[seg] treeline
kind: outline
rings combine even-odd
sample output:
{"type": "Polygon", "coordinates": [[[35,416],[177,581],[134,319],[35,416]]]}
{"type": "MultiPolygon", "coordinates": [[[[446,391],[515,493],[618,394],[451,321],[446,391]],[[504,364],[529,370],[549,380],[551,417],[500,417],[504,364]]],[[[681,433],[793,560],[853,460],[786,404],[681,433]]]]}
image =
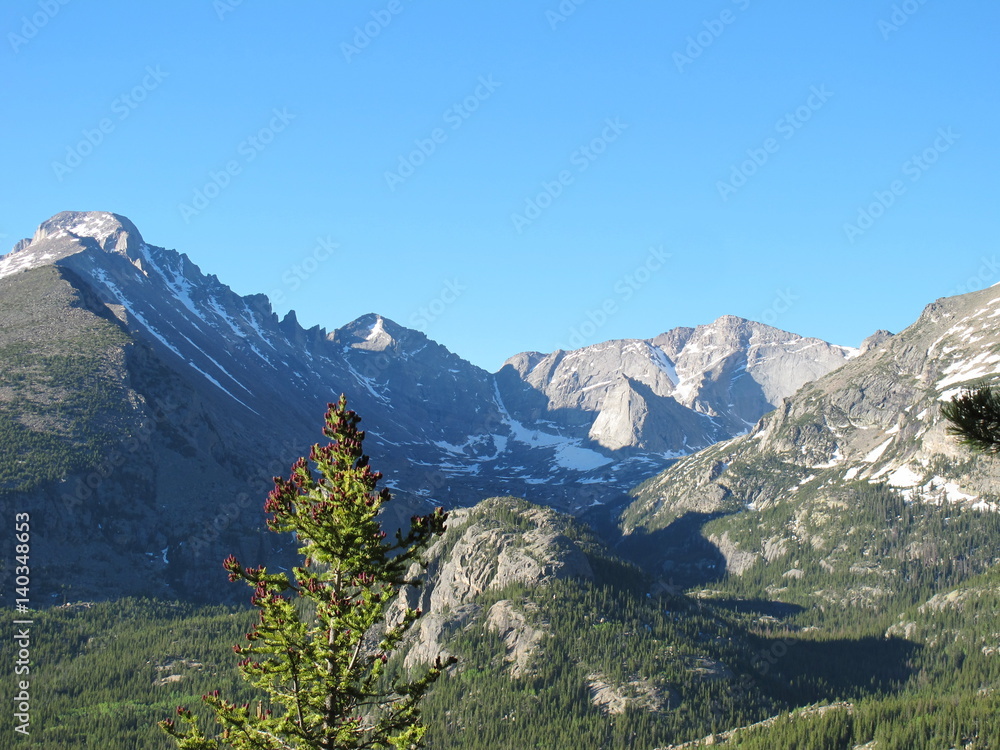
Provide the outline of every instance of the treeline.
{"type": "Polygon", "coordinates": [[[726,742],[715,745],[719,747],[737,747],[743,750],[850,750],[863,746],[876,747],[880,750],[942,750],[946,748],[962,748],[966,750],[991,750],[997,747],[997,739],[1000,735],[1000,698],[994,695],[965,694],[947,698],[928,696],[895,697],[862,702],[850,708],[838,707],[781,717],[769,726],[738,731],[726,742]]]}

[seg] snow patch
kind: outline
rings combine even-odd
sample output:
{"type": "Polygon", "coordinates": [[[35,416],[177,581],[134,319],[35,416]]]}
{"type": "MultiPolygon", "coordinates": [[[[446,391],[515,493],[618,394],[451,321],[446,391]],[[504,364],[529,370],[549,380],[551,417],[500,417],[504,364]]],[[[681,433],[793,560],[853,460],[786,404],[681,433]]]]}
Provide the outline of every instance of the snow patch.
{"type": "Polygon", "coordinates": [[[1000,354],[983,352],[969,361],[961,360],[953,363],[943,370],[942,374],[946,375],[935,384],[938,389],[944,389],[951,385],[981,378],[995,373],[997,369],[995,365],[1000,362],[1000,354]]]}
{"type": "Polygon", "coordinates": [[[195,370],[199,372],[207,379],[224,392],[239,403],[254,413],[260,415],[257,411],[244,402],[223,386],[211,375],[200,368],[192,362],[187,363],[195,370]]]}
{"type": "Polygon", "coordinates": [[[612,460],[593,450],[568,443],[564,443],[556,448],[555,459],[563,468],[580,471],[588,471],[608,465],[612,460]]]}
{"type": "Polygon", "coordinates": [[[890,438],[867,454],[862,460],[864,463],[873,463],[881,458],[881,457],[892,442],[892,438],[890,438]]]}
{"type": "Polygon", "coordinates": [[[677,373],[674,365],[663,351],[656,347],[650,346],[651,359],[656,366],[666,374],[675,388],[679,385],[680,379],[677,373]]]}
{"type": "Polygon", "coordinates": [[[946,482],[944,485],[944,490],[948,501],[954,503],[970,500],[974,500],[978,496],[967,494],[962,492],[959,485],[954,482],[946,482]]]}
{"type": "Polygon", "coordinates": [[[581,440],[529,429],[516,419],[512,417],[506,408],[496,383],[494,383],[494,399],[504,421],[511,433],[510,439],[534,447],[554,447],[554,460],[564,469],[585,471],[595,469],[613,463],[611,459],[592,449],[584,447],[581,440]]]}
{"type": "Polygon", "coordinates": [[[889,474],[888,479],[888,483],[894,487],[915,487],[922,479],[924,476],[915,472],[907,466],[902,466],[889,474]]]}

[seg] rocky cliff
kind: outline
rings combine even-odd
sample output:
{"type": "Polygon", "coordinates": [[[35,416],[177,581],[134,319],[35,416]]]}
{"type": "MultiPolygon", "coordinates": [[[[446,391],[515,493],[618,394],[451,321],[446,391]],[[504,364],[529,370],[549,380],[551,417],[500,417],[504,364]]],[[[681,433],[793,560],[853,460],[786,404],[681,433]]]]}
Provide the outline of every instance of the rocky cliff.
{"type": "MultiPolygon", "coordinates": [[[[854,350],[803,337],[733,316],[724,316],[709,325],[674,329],[653,339],[610,341],[573,351],[559,351],[549,354],[523,353],[509,359],[500,372],[509,369],[533,390],[529,393],[501,389],[512,415],[538,418],[541,412],[558,425],[583,432],[596,443],[612,450],[636,448],[677,456],[686,454],[746,431],[763,415],[804,384],[836,368],[857,354],[854,350]]],[[[511,382],[500,378],[501,385],[511,382]]]]}

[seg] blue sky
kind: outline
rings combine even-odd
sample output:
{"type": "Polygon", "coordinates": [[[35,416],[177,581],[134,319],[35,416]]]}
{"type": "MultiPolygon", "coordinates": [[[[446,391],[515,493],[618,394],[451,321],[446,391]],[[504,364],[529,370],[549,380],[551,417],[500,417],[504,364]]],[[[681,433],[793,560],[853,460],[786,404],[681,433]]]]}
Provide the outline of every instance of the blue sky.
{"type": "Polygon", "coordinates": [[[280,315],[294,308],[301,323],[332,329],[372,310],[421,331],[489,371],[518,351],[569,348],[613,338],[643,337],[733,314],[851,346],[881,327],[898,332],[934,299],[1000,281],[997,259],[1000,107],[1000,5],[983,0],[811,3],[720,0],[673,3],[602,0],[451,3],[409,0],[341,3],[185,0],[163,3],[10,0],[0,11],[0,63],[3,73],[0,240],[7,247],[60,210],[109,210],[132,218],[148,242],[178,249],[242,294],[267,292],[280,315]]]}

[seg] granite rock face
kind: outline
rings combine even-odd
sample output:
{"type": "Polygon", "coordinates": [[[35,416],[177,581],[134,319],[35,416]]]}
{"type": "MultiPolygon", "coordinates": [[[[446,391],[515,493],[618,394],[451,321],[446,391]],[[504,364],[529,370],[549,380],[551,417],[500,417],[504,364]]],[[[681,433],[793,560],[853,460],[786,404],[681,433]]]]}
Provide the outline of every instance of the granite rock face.
{"type": "Polygon", "coordinates": [[[507,644],[514,677],[524,674],[544,635],[544,629],[533,624],[522,603],[508,599],[495,603],[484,613],[476,598],[484,592],[502,590],[513,584],[537,586],[556,579],[592,580],[594,576],[586,551],[568,533],[567,518],[547,508],[531,506],[515,498],[492,498],[472,508],[451,511],[448,522],[449,530],[426,551],[423,565],[414,563],[407,577],[424,579],[421,588],[410,587],[402,593],[389,614],[389,621],[397,620],[403,608],[419,609],[425,614],[418,620],[417,631],[408,649],[405,666],[432,662],[440,655],[447,655],[447,636],[459,628],[478,627],[499,632],[507,644]]]}
{"type": "Polygon", "coordinates": [[[640,449],[680,456],[746,431],[763,415],[802,385],[835,369],[857,354],[856,350],[806,338],[734,316],[723,316],[710,325],[674,329],[653,339],[610,341],[572,351],[559,351],[549,354],[523,353],[510,358],[505,364],[533,393],[502,391],[512,415],[538,419],[542,414],[558,425],[585,435],[594,442],[610,450],[640,449]]]}

